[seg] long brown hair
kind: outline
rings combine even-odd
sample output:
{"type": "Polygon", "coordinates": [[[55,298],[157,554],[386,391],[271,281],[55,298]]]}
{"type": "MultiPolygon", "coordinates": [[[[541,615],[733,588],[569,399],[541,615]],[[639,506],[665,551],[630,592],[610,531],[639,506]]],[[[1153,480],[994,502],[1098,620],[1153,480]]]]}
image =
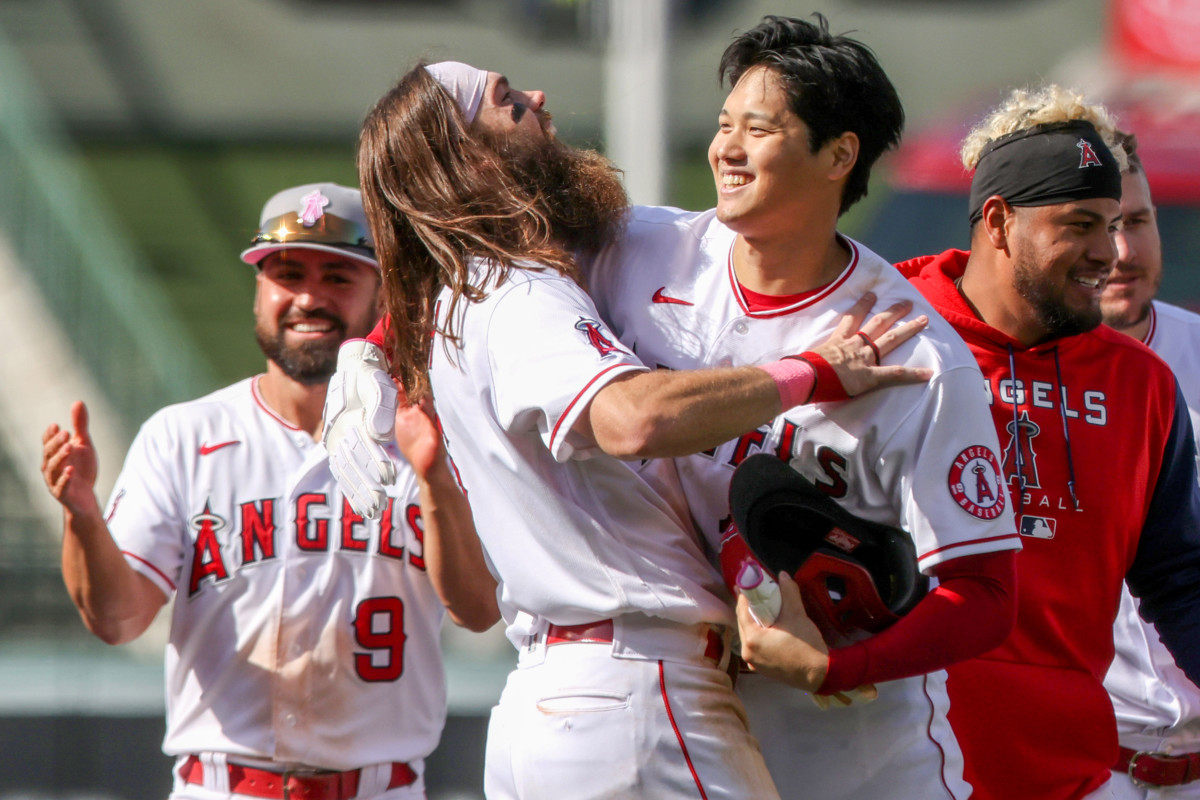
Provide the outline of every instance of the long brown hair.
{"type": "Polygon", "coordinates": [[[503,279],[512,268],[551,269],[578,280],[577,268],[571,254],[553,241],[550,223],[529,195],[518,188],[493,149],[481,142],[469,129],[455,101],[419,63],[376,103],[365,119],[360,138],[358,161],[360,189],[383,276],[384,298],[391,324],[388,345],[392,369],[413,400],[428,393],[428,364],[434,329],[434,304],[443,285],[453,290],[443,333],[448,343],[460,341],[454,323],[459,303],[479,301],[484,295],[483,287],[503,279]],[[490,266],[474,286],[469,279],[472,258],[484,259],[490,266]]]}

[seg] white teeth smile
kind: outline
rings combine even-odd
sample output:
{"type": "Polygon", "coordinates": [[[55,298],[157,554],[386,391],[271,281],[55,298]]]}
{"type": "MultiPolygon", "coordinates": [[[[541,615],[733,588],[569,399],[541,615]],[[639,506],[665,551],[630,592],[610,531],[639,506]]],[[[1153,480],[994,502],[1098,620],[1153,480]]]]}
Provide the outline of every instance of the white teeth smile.
{"type": "Polygon", "coordinates": [[[1074,277],[1075,282],[1093,289],[1098,288],[1102,285],[1103,281],[1098,277],[1092,278],[1074,277]]]}
{"type": "Polygon", "coordinates": [[[722,176],[722,182],[724,186],[737,186],[744,185],[747,181],[746,176],[742,175],[731,175],[727,174],[722,176]]]}
{"type": "Polygon", "coordinates": [[[292,326],[296,332],[307,333],[322,333],[327,332],[332,329],[326,325],[322,325],[307,323],[298,323],[292,326]]]}

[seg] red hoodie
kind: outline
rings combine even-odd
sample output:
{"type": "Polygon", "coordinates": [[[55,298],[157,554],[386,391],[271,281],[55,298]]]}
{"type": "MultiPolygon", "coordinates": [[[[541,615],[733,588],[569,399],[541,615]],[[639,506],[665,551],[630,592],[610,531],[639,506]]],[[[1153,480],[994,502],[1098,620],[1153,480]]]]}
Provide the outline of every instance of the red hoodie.
{"type": "Polygon", "coordinates": [[[1112,629],[1123,579],[1158,598],[1167,617],[1175,614],[1181,588],[1173,585],[1171,598],[1163,596],[1161,558],[1184,558],[1193,570],[1198,559],[1166,527],[1197,528],[1196,509],[1174,473],[1187,468],[1178,459],[1181,405],[1171,370],[1144,345],[1105,327],[1028,347],[977,319],[953,283],[964,271],[969,253],[950,251],[896,265],[966,340],[984,374],[1024,549],[1018,555],[1018,609],[1016,626],[1006,643],[981,657],[949,668],[950,719],[966,757],[966,775],[980,800],[1056,800],[1081,797],[1106,782],[1118,748],[1113,708],[1101,683],[1113,655],[1112,629]],[[1019,489],[1018,464],[1025,477],[1025,492],[1019,489]]]}

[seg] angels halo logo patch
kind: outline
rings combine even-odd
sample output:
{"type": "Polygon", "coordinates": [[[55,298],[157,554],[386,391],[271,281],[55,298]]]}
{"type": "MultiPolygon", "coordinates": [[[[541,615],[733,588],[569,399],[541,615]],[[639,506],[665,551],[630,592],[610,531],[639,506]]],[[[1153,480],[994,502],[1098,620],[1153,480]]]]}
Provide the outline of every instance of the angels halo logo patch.
{"type": "Polygon", "coordinates": [[[966,511],[977,518],[991,520],[999,516],[1005,508],[1005,494],[998,459],[989,447],[974,445],[963,450],[953,461],[948,478],[948,488],[955,502],[966,511]]]}
{"type": "Polygon", "coordinates": [[[574,327],[583,333],[590,345],[594,347],[602,358],[612,354],[625,352],[617,346],[603,333],[599,322],[595,320],[581,317],[574,327]]]}

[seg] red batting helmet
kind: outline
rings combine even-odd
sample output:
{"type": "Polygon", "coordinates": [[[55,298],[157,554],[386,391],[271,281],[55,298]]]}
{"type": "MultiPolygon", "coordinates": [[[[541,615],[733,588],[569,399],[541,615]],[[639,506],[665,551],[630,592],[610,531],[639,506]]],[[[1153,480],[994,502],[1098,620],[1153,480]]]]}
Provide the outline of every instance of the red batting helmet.
{"type": "Polygon", "coordinates": [[[734,522],[759,562],[775,573],[785,572],[796,578],[807,612],[830,645],[839,645],[859,640],[888,627],[914,607],[928,590],[928,578],[920,573],[911,537],[902,530],[854,516],[779,458],[765,453],[749,457],[735,469],[730,488],[730,504],[734,522]]]}

